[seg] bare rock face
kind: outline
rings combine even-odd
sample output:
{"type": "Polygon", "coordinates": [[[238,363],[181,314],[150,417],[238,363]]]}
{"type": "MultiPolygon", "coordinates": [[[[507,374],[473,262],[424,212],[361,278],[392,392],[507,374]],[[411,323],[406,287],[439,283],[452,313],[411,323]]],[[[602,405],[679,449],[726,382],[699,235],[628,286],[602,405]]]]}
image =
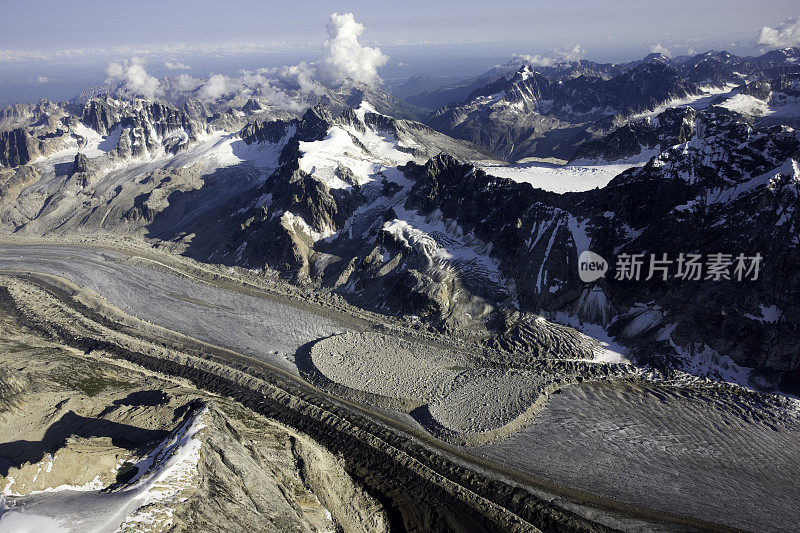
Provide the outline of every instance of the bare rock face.
{"type": "MultiPolygon", "coordinates": [[[[582,60],[550,66],[535,65],[517,62],[514,70],[496,72],[474,80],[472,85],[461,84],[442,88],[413,97],[410,101],[437,101],[436,95],[443,98],[426,120],[428,124],[447,134],[474,142],[492,151],[496,156],[516,160],[528,157],[555,157],[568,160],[579,157],[585,143],[607,134],[626,121],[634,114],[653,110],[667,102],[692,96],[702,96],[705,88],[741,84],[746,76],[760,81],[751,81],[745,91],[766,101],[770,91],[789,93],[778,78],[795,71],[797,48],[769,52],[760,57],[738,57],[726,52],[706,52],[685,60],[674,60],[657,53],[650,54],[641,60],[619,64],[603,64],[582,60]]],[[[623,141],[624,130],[618,133],[617,141],[623,141]]]]}
{"type": "Polygon", "coordinates": [[[357,492],[346,492],[355,488],[352,481],[335,462],[331,464],[326,486],[309,479],[324,468],[317,454],[325,452],[307,438],[283,432],[274,426],[232,421],[223,411],[215,409],[206,414],[207,425],[203,439],[203,452],[197,469],[203,479],[177,508],[177,531],[211,530],[233,532],[242,530],[312,532],[335,528],[330,513],[352,521],[344,531],[363,531],[365,519],[380,524],[381,507],[367,497],[361,501],[354,500],[357,492]],[[307,441],[301,455],[298,440],[307,441]],[[324,495],[314,492],[318,488],[326,491],[324,495]],[[360,504],[373,505],[361,510],[360,504]],[[357,511],[363,514],[358,519],[354,515],[357,511]],[[332,495],[340,496],[335,501],[332,495]]]}
{"type": "Polygon", "coordinates": [[[677,67],[657,58],[616,73],[610,66],[597,65],[597,72],[571,76],[566,67],[542,73],[525,64],[510,77],[503,77],[475,91],[462,102],[436,111],[428,118],[428,123],[440,131],[481,145],[500,157],[516,160],[532,156],[570,159],[581,144],[602,121],[616,115],[626,115],[651,109],[664,102],[677,98],[682,98],[697,91],[697,86],[683,78],[677,67]],[[610,77],[604,70],[614,73],[610,77]]]}
{"type": "Polygon", "coordinates": [[[647,149],[672,146],[688,141],[694,133],[694,125],[697,113],[692,107],[669,109],[660,114],[657,121],[645,119],[626,124],[595,140],[587,142],[578,147],[572,159],[577,160],[581,159],[613,161],[639,155],[643,149],[647,149]]]}
{"type": "Polygon", "coordinates": [[[23,165],[13,171],[9,172],[0,173],[0,200],[7,199],[16,198],[19,192],[28,185],[40,179],[41,175],[35,168],[31,166],[23,165]]]}
{"type": "Polygon", "coordinates": [[[348,474],[341,459],[329,451],[314,445],[306,439],[298,438],[291,441],[293,450],[302,469],[304,479],[325,507],[335,513],[337,524],[346,533],[358,533],[362,531],[388,532],[393,530],[390,517],[383,505],[365,489],[354,482],[348,474]]]}
{"type": "Polygon", "coordinates": [[[108,134],[110,129],[115,122],[114,112],[111,106],[99,99],[92,99],[83,107],[81,115],[81,121],[86,125],[104,135],[108,134]]]}
{"type": "Polygon", "coordinates": [[[282,139],[291,123],[280,120],[276,121],[264,120],[266,121],[255,121],[250,123],[243,128],[239,134],[247,144],[268,142],[272,143],[276,143],[282,139]]]}
{"type": "Polygon", "coordinates": [[[342,460],[308,437],[261,416],[232,401],[209,397],[206,392],[144,374],[139,370],[95,361],[68,351],[41,346],[42,339],[19,328],[0,313],[0,323],[5,335],[0,347],[9,356],[0,363],[0,485],[12,510],[4,518],[12,525],[15,513],[37,508],[36,514],[55,521],[66,520],[77,529],[92,530],[109,523],[127,531],[146,521],[152,531],[183,531],[258,532],[390,531],[389,519],[383,506],[349,475],[342,460]]]}
{"type": "Polygon", "coordinates": [[[17,128],[10,131],[0,131],[0,166],[15,167],[26,164],[34,158],[37,154],[36,144],[24,128],[17,128]]]}
{"type": "Polygon", "coordinates": [[[110,437],[82,437],[72,436],[67,439],[62,447],[46,455],[41,461],[34,463],[26,463],[18,467],[8,468],[5,485],[13,493],[25,494],[65,485],[76,486],[85,486],[95,484],[99,487],[110,485],[116,481],[116,470],[119,464],[130,457],[128,450],[114,445],[110,437]]]}
{"type": "Polygon", "coordinates": [[[75,157],[72,168],[71,174],[87,172],[89,167],[88,160],[84,154],[79,152],[75,157]]]}
{"type": "Polygon", "coordinates": [[[431,318],[446,315],[450,302],[450,293],[446,282],[436,281],[430,276],[411,268],[399,277],[392,293],[395,302],[406,314],[414,314],[426,318],[431,318]]]}

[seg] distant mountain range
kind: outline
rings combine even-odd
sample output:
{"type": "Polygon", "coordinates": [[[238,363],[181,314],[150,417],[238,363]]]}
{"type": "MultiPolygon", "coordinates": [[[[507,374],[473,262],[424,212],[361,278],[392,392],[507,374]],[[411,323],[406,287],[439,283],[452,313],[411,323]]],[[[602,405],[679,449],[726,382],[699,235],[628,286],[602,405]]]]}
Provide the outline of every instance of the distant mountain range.
{"type": "Polygon", "coordinates": [[[420,95],[407,99],[418,106],[435,101],[438,96],[449,102],[436,101],[436,108],[424,122],[440,131],[482,145],[503,159],[518,160],[528,157],[555,157],[568,160],[573,158],[581,145],[604,135],[639,114],[655,111],[661,107],[684,104],[705,98],[704,104],[711,103],[709,96],[733,96],[732,89],[748,83],[761,82],[779,85],[781,76],[793,76],[800,72],[799,49],[786,49],[755,57],[737,57],[725,52],[709,52],[691,57],[671,59],[661,54],[650,54],[640,61],[623,64],[603,64],[581,61],[539,68],[523,62],[518,69],[490,81],[489,75],[455,86],[443,87],[420,95]],[[465,95],[454,93],[468,85],[472,90],[465,95]]]}

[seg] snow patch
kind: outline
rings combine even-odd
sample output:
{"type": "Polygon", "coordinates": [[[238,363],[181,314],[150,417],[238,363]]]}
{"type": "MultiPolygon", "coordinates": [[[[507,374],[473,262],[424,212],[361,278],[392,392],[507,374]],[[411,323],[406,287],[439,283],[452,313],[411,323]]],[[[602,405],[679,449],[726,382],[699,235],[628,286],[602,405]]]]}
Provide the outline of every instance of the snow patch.
{"type": "Polygon", "coordinates": [[[782,316],[782,312],[774,305],[768,306],[760,305],[761,314],[760,318],[751,314],[744,314],[745,317],[758,321],[762,323],[777,323],[782,316]]]}
{"type": "Polygon", "coordinates": [[[731,95],[737,89],[738,85],[734,84],[727,84],[723,86],[707,86],[699,87],[699,93],[682,98],[670,100],[650,111],[633,115],[627,118],[632,121],[644,118],[650,118],[655,117],[668,109],[680,107],[691,107],[695,109],[703,109],[711,105],[714,100],[721,95],[731,95]]]}
{"type": "MultiPolygon", "coordinates": [[[[405,164],[412,160],[412,155],[398,150],[398,140],[380,134],[369,128],[362,132],[348,126],[333,126],[328,131],[327,136],[321,141],[299,142],[299,149],[303,154],[298,163],[301,170],[322,182],[332,189],[348,189],[354,185],[361,186],[373,180],[375,175],[386,169],[405,164]],[[343,168],[350,172],[354,183],[344,180],[343,168]]],[[[368,103],[363,102],[355,112],[361,121],[366,113],[375,111],[368,103]]]]}
{"type": "Polygon", "coordinates": [[[281,217],[285,227],[286,225],[309,236],[315,241],[317,241],[334,235],[336,232],[329,228],[324,228],[322,232],[319,232],[310,227],[306,221],[300,216],[286,210],[281,217]]]}
{"type": "Polygon", "coordinates": [[[491,246],[470,233],[466,233],[454,220],[445,220],[438,210],[426,217],[397,205],[394,209],[399,218],[385,222],[382,229],[395,237],[397,240],[427,259],[430,267],[452,267],[481,284],[486,281],[497,283],[501,281],[499,262],[490,256],[491,246]]]}
{"type": "Polygon", "coordinates": [[[540,162],[521,163],[510,165],[500,165],[489,162],[481,162],[475,163],[489,175],[505,178],[521,183],[529,183],[535,188],[558,193],[579,192],[605,187],[614,177],[631,168],[643,166],[654,156],[658,154],[658,149],[642,150],[640,155],[629,158],[608,162],[601,160],[588,160],[578,161],[565,165],[559,165],[540,162]]]}
{"type": "Polygon", "coordinates": [[[593,362],[608,363],[620,363],[629,364],[630,360],[626,356],[628,350],[623,346],[615,341],[601,325],[582,321],[578,317],[562,312],[558,312],[555,316],[555,322],[572,327],[595,340],[599,344],[595,350],[593,362]]]}
{"type": "Polygon", "coordinates": [[[104,488],[98,479],[81,487],[63,486],[40,491],[52,493],[44,498],[38,493],[31,493],[15,499],[10,507],[6,505],[4,496],[0,494],[0,533],[38,532],[97,532],[139,530],[169,530],[173,517],[172,504],[185,500],[184,491],[196,485],[202,444],[200,433],[206,426],[204,419],[209,409],[203,408],[196,410],[162,442],[135,465],[137,472],[129,482],[112,490],[100,491],[104,488]],[[73,512],[84,508],[92,511],[87,513],[73,512]],[[69,521],[61,519],[64,513],[69,514],[69,521]]]}
{"type": "Polygon", "coordinates": [[[157,509],[150,507],[156,504],[166,504],[176,500],[184,490],[193,483],[197,475],[202,443],[198,435],[206,426],[203,420],[209,408],[204,408],[185,421],[169,438],[162,441],[157,448],[136,465],[137,473],[128,483],[124,490],[137,492],[133,499],[138,505],[136,511],[128,516],[120,526],[119,532],[136,523],[155,523],[156,519],[160,519],[168,524],[172,521],[172,510],[168,508],[157,509]]]}
{"type": "Polygon", "coordinates": [[[677,324],[673,323],[666,326],[661,330],[658,340],[665,341],[669,343],[684,363],[684,371],[693,375],[719,380],[749,388],[748,383],[752,370],[737,364],[728,356],[722,355],[705,344],[699,345],[690,350],[678,346],[673,340],[671,336],[677,324]]]}

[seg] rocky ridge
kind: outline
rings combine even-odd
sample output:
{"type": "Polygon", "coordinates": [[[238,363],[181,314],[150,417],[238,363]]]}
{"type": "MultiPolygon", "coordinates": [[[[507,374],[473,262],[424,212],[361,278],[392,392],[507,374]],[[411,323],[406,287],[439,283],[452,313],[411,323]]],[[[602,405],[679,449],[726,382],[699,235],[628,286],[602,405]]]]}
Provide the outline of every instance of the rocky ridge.
{"type": "MultiPolygon", "coordinates": [[[[58,122],[72,128],[76,148],[60,163],[45,162],[4,170],[0,217],[7,228],[24,235],[109,232],[164,242],[197,259],[292,277],[293,281],[333,292],[375,311],[420,318],[443,329],[476,328],[495,339],[496,347],[538,354],[579,349],[552,326],[541,331],[532,317],[539,313],[568,325],[599,324],[627,344],[644,362],[753,383],[762,388],[792,390],[798,363],[791,347],[795,326],[791,320],[792,265],[797,136],[791,128],[762,123],[733,110],[728,94],[715,105],[668,109],[627,121],[612,120],[604,135],[583,144],[575,155],[582,160],[614,161],[652,151],[659,154],[642,167],[626,171],[601,190],[559,195],[488,175],[471,164],[491,156],[470,143],[452,139],[420,123],[390,117],[364,101],[337,114],[319,105],[292,119],[254,119],[236,133],[222,132],[166,104],[96,98],[78,108],[82,120],[67,115],[58,122]],[[577,280],[577,256],[588,246],[608,259],[625,252],[707,253],[729,248],[732,254],[777,250],[759,282],[745,285],[702,284],[710,299],[738,309],[719,318],[681,302],[697,289],[694,285],[643,283],[635,287],[609,279],[588,286],[577,280]],[[778,233],[756,230],[760,227],[779,227],[778,233]],[[746,334],[728,336],[729,327],[746,334]]],[[[601,80],[605,89],[586,89],[596,100],[574,99],[571,110],[594,110],[630,85],[640,87],[641,104],[629,99],[629,112],[637,113],[662,101],[650,88],[663,75],[673,80],[670,98],[689,94],[679,69],[658,56],[601,80]]],[[[584,74],[558,84],[524,66],[513,78],[520,102],[559,101],[563,84],[579,95],[583,84],[596,85],[584,74]]],[[[763,99],[794,98],[795,82],[788,76],[744,85],[736,93],[763,99]]],[[[8,114],[10,121],[25,115],[20,110],[8,114]]]]}
{"type": "Polygon", "coordinates": [[[655,110],[672,102],[704,101],[709,95],[722,94],[739,85],[760,80],[769,80],[786,74],[797,75],[796,48],[782,51],[774,51],[758,57],[737,57],[725,52],[713,52],[672,59],[660,54],[652,54],[639,61],[617,65],[582,61],[541,68],[519,61],[516,71],[494,78],[461,100],[438,108],[425,121],[438,130],[483,146],[501,158],[519,160],[529,157],[572,159],[584,144],[605,135],[638,114],[655,110]]]}

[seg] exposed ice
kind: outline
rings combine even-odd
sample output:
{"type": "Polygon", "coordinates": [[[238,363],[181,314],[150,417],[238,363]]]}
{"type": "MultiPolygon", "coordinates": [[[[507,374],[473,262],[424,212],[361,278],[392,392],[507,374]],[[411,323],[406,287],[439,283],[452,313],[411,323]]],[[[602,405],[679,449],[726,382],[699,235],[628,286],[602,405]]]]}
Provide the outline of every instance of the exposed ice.
{"type": "Polygon", "coordinates": [[[774,305],[766,306],[760,305],[761,314],[760,318],[751,314],[744,314],[744,316],[763,323],[775,323],[779,320],[783,313],[774,305]]]}

